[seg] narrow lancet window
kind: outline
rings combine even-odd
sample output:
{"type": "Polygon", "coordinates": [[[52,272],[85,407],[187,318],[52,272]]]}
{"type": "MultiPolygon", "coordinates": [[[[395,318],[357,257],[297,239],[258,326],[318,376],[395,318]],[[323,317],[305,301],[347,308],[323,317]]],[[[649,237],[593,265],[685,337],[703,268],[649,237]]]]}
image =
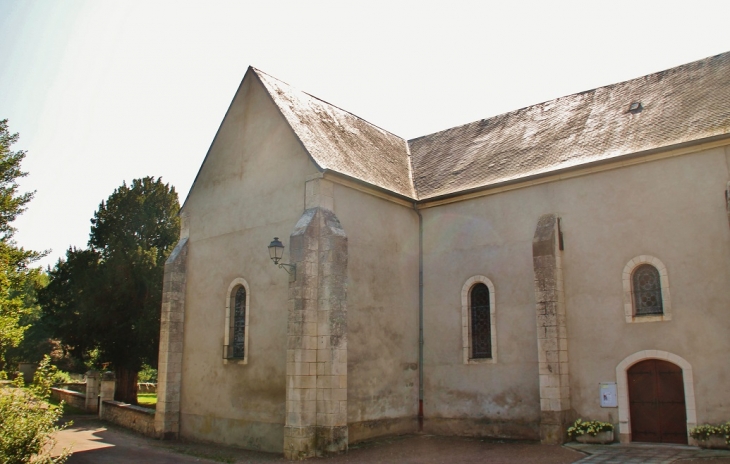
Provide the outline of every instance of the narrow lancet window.
{"type": "Polygon", "coordinates": [[[246,313],[246,291],[243,286],[239,286],[235,292],[233,313],[231,320],[231,336],[232,358],[244,358],[245,352],[245,335],[246,313]]]}
{"type": "Polygon", "coordinates": [[[472,351],[471,358],[492,358],[491,333],[490,308],[490,298],[488,286],[483,283],[478,283],[472,287],[470,296],[471,342],[472,351]]]}
{"type": "Polygon", "coordinates": [[[663,309],[662,296],[659,271],[654,266],[647,264],[642,264],[635,269],[632,278],[632,286],[634,302],[635,316],[654,315],[663,315],[663,309]]]}

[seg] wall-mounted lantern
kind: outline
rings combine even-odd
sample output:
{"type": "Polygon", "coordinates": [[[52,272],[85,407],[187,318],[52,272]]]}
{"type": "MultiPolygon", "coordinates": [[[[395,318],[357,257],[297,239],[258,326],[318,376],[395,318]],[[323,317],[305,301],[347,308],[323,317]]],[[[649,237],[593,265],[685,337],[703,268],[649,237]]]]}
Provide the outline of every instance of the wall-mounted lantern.
{"type": "Polygon", "coordinates": [[[280,260],[282,259],[284,248],[285,248],[281,241],[279,241],[278,237],[275,237],[273,241],[269,244],[268,248],[270,257],[274,264],[283,269],[289,274],[290,278],[290,282],[296,281],[296,265],[294,264],[281,263],[280,260]]]}

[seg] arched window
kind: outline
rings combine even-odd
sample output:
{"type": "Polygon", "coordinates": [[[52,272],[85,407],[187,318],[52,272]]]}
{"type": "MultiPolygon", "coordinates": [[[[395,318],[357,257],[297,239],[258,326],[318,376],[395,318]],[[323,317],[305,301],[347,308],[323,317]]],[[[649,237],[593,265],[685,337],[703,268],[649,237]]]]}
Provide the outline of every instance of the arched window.
{"type": "Polygon", "coordinates": [[[471,358],[476,359],[491,358],[491,331],[489,289],[484,283],[478,283],[472,287],[470,297],[470,319],[471,345],[472,349],[471,358]]]}
{"type": "Polygon", "coordinates": [[[495,291],[492,283],[486,276],[476,275],[467,280],[462,288],[462,314],[463,360],[464,364],[495,363],[497,356],[496,322],[495,299],[495,291]]]}
{"type": "Polygon", "coordinates": [[[231,319],[230,332],[232,358],[244,358],[245,352],[245,339],[246,317],[246,289],[242,286],[238,286],[233,297],[233,313],[231,319]]]}
{"type": "Polygon", "coordinates": [[[247,364],[248,356],[249,322],[249,315],[250,311],[249,304],[249,288],[247,282],[241,278],[236,278],[229,286],[226,299],[225,325],[223,353],[224,364],[231,360],[240,364],[247,364]]]}
{"type": "Polygon", "coordinates": [[[654,266],[647,264],[642,264],[635,269],[632,276],[632,285],[635,316],[655,315],[659,315],[663,314],[663,309],[661,288],[659,271],[654,266]]]}
{"type": "Polygon", "coordinates": [[[630,323],[667,321],[671,321],[671,308],[670,289],[667,268],[658,258],[647,255],[641,255],[630,260],[623,269],[624,306],[625,320],[630,323]]]}

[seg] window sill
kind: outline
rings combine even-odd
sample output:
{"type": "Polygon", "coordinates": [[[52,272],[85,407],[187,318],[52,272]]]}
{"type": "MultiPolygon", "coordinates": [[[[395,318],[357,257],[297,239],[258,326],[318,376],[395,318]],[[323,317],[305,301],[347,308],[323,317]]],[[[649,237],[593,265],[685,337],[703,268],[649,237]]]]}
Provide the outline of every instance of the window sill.
{"type": "Polygon", "coordinates": [[[248,360],[244,357],[245,358],[224,358],[223,360],[223,364],[225,365],[229,364],[246,365],[248,360]]]}
{"type": "Polygon", "coordinates": [[[494,358],[471,358],[467,360],[465,364],[471,365],[476,364],[496,364],[496,359],[494,358]]]}
{"type": "Polygon", "coordinates": [[[671,314],[664,314],[662,315],[647,315],[643,316],[627,315],[626,320],[627,323],[637,323],[652,322],[656,322],[671,321],[671,314]]]}

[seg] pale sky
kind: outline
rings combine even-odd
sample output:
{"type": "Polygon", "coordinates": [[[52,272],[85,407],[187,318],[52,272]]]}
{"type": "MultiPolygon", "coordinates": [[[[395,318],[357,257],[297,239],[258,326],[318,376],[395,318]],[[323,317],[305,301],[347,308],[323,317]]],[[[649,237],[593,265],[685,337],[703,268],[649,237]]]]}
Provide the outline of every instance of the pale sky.
{"type": "Polygon", "coordinates": [[[176,187],[182,203],[242,77],[249,64],[405,138],[412,138],[562,96],[630,79],[730,50],[730,1],[460,1],[180,1],[0,0],[0,119],[9,118],[10,131],[21,133],[15,148],[28,151],[22,188],[37,192],[26,213],[17,221],[17,242],[28,249],[53,250],[40,264],[54,264],[69,246],[85,247],[94,210],[123,182],[148,175],[159,176],[176,187]]]}

